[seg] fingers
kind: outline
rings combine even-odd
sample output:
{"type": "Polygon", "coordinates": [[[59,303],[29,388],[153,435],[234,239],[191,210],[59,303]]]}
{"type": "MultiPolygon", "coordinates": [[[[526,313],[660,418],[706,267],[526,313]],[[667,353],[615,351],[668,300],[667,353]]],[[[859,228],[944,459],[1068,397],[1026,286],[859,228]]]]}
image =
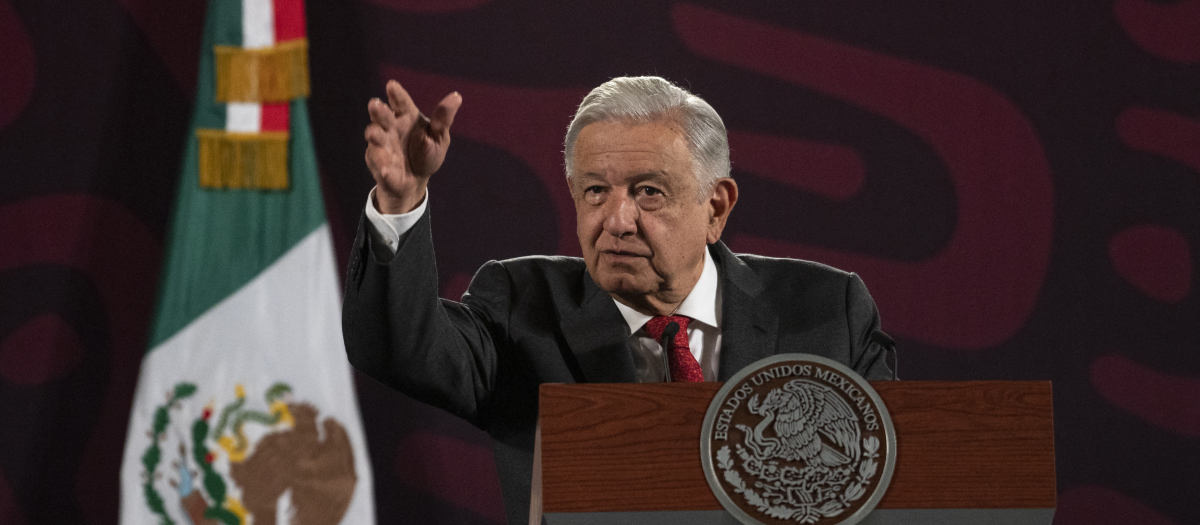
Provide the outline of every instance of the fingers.
{"type": "Polygon", "coordinates": [[[454,120],[457,111],[462,103],[462,96],[457,92],[453,92],[444,97],[435,109],[430,119],[429,126],[430,134],[440,142],[448,136],[448,131],[454,120]]]}
{"type": "Polygon", "coordinates": [[[373,123],[364,130],[364,137],[367,142],[372,145],[382,147],[386,142],[388,136],[383,127],[375,123],[373,123]]]}
{"type": "Polygon", "coordinates": [[[378,182],[388,180],[397,174],[402,175],[406,173],[419,178],[426,178],[438,169],[444,160],[450,137],[449,129],[462,102],[462,97],[456,91],[441,99],[430,119],[420,113],[408,92],[398,82],[391,80],[386,85],[387,103],[375,98],[367,104],[372,123],[364,131],[364,137],[368,145],[365,155],[366,164],[378,182]]]}
{"type": "Polygon", "coordinates": [[[418,113],[417,109],[408,92],[395,80],[389,80],[386,86],[386,90],[390,108],[396,117],[401,117],[411,115],[418,113]]]}
{"type": "Polygon", "coordinates": [[[396,117],[389,107],[378,98],[372,98],[368,104],[368,110],[371,120],[374,124],[380,126],[384,131],[388,130],[395,129],[396,125],[396,117]]]}

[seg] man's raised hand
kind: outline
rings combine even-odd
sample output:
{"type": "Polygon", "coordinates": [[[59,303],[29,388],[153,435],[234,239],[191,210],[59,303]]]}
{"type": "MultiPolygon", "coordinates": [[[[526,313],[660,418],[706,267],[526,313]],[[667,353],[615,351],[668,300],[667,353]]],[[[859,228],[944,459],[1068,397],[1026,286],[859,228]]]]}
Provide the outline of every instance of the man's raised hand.
{"type": "Polygon", "coordinates": [[[367,126],[364,135],[367,142],[366,163],[377,183],[375,194],[376,204],[380,212],[386,214],[406,213],[416,208],[424,197],[429,178],[443,163],[450,140],[449,130],[463,99],[456,91],[444,97],[434,110],[431,117],[427,117],[418,110],[407,92],[398,82],[391,80],[386,85],[388,103],[373,98],[367,105],[372,123],[367,126]]]}

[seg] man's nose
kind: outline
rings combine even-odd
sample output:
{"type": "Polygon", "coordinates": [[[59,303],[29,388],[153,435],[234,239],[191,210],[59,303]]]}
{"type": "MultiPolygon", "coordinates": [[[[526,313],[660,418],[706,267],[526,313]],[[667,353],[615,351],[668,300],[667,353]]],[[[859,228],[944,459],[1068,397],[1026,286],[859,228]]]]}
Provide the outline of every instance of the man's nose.
{"type": "Polygon", "coordinates": [[[605,231],[611,235],[618,238],[636,233],[637,227],[637,220],[639,211],[635,202],[630,196],[617,193],[611,197],[606,204],[604,226],[605,231]]]}

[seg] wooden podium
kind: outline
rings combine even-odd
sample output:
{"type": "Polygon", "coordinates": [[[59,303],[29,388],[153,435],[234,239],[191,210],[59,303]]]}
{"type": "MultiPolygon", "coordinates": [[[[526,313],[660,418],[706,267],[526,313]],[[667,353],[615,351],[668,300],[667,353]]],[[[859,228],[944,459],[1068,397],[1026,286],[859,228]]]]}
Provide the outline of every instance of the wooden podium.
{"type": "MultiPolygon", "coordinates": [[[[540,411],[531,502],[531,523],[539,523],[542,515],[550,525],[619,523],[632,525],[670,523],[738,525],[736,519],[722,508],[708,485],[700,462],[700,429],[709,404],[722,383],[660,384],[544,384],[540,392],[540,411]]],[[[1050,524],[1056,507],[1056,488],[1051,384],[1047,382],[1005,381],[945,382],[920,381],[871,382],[891,413],[897,438],[896,468],[885,496],[861,524],[1050,524]]]]}

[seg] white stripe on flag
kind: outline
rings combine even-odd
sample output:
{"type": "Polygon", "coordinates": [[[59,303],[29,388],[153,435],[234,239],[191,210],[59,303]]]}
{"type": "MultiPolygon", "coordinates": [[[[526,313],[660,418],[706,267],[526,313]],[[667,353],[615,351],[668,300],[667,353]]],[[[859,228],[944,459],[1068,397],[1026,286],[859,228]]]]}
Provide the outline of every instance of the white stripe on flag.
{"type": "Polygon", "coordinates": [[[261,132],[261,120],[262,106],[258,103],[247,103],[231,102],[226,105],[226,131],[230,132],[251,133],[257,133],[261,132]]]}
{"type": "Polygon", "coordinates": [[[272,0],[243,0],[242,18],[243,26],[243,47],[248,49],[269,47],[275,44],[273,4],[272,0]]]}
{"type": "MultiPolygon", "coordinates": [[[[249,49],[270,47],[275,44],[273,0],[242,0],[242,13],[243,47],[249,49]]],[[[229,103],[226,107],[226,132],[257,133],[262,132],[262,107],[260,103],[229,103]]]]}

